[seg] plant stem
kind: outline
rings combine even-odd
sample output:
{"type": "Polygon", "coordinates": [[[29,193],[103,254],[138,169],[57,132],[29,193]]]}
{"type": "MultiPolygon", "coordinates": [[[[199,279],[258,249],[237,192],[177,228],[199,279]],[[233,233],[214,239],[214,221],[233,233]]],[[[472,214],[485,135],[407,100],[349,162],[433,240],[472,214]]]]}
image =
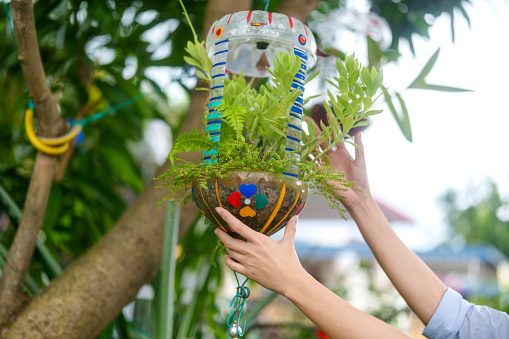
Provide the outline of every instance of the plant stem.
{"type": "Polygon", "coordinates": [[[269,159],[265,159],[265,156],[270,156],[270,152],[271,154],[277,146],[278,147],[281,142],[285,138],[281,137],[265,152],[267,154],[263,157],[262,161],[266,161],[269,159]]]}
{"type": "Polygon", "coordinates": [[[260,114],[258,114],[255,118],[254,123],[253,121],[253,126],[251,130],[248,138],[248,142],[251,142],[252,139],[258,122],[260,114]]]}

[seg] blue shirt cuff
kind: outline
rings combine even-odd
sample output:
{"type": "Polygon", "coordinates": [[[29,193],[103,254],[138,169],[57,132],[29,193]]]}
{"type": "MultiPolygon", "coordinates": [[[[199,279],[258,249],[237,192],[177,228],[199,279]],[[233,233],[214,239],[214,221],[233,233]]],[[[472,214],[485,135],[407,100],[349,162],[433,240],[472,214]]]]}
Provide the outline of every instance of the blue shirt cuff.
{"type": "Polygon", "coordinates": [[[464,320],[469,306],[469,302],[463,299],[459,293],[449,288],[444,294],[440,303],[433,315],[430,321],[422,333],[425,337],[435,339],[453,339],[458,332],[464,320]]]}

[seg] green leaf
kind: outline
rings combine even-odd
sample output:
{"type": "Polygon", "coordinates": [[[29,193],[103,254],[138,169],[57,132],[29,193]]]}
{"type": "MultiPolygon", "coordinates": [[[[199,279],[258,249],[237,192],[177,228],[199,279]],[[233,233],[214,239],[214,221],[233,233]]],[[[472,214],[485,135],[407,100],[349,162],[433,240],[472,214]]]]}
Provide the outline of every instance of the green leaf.
{"type": "Polygon", "coordinates": [[[361,78],[364,84],[368,87],[370,87],[372,83],[372,80],[369,72],[366,67],[362,67],[361,72],[361,78]]]}
{"type": "Polygon", "coordinates": [[[322,69],[318,69],[317,71],[308,76],[307,77],[305,84],[308,84],[310,82],[320,74],[321,70],[322,69]]]}
{"type": "Polygon", "coordinates": [[[310,139],[313,139],[316,135],[316,128],[315,123],[311,120],[307,120],[305,123],[307,124],[307,128],[309,133],[310,139]]]}
{"type": "Polygon", "coordinates": [[[346,117],[345,118],[343,122],[343,134],[347,134],[350,130],[353,125],[353,117],[350,115],[346,117]]]}
{"type": "Polygon", "coordinates": [[[175,155],[182,152],[202,151],[209,150],[215,147],[215,144],[209,140],[209,135],[203,131],[199,130],[193,130],[182,134],[178,138],[173,145],[172,152],[168,155],[173,168],[175,165],[175,155]]]}
{"type": "MultiPolygon", "coordinates": [[[[382,86],[385,99],[392,114],[405,138],[412,143],[412,135],[408,112],[405,104],[405,109],[402,111],[402,115],[398,114],[393,102],[391,96],[385,87],[386,86],[382,86]]],[[[397,94],[398,98],[402,103],[402,99],[403,100],[399,94],[397,94]]]]}
{"type": "Polygon", "coordinates": [[[273,125],[271,124],[269,125],[272,130],[281,136],[285,138],[286,138],[286,134],[282,131],[273,125]]]}
{"type": "Polygon", "coordinates": [[[326,137],[328,142],[331,143],[331,135],[329,129],[325,125],[321,119],[320,121],[320,126],[322,130],[322,134],[325,134],[326,137]]]}
{"type": "Polygon", "coordinates": [[[328,158],[327,154],[326,154],[321,155],[323,156],[324,161],[327,166],[331,166],[331,161],[329,157],[328,158]]]}

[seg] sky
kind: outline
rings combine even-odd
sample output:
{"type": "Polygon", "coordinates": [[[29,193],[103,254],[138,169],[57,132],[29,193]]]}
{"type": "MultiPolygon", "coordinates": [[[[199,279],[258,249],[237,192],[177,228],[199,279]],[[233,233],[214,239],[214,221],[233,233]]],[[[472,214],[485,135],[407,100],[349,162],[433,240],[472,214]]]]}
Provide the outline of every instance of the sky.
{"type": "Polygon", "coordinates": [[[390,203],[413,218],[417,226],[426,230],[438,241],[445,237],[444,213],[438,203],[439,197],[452,188],[462,193],[466,205],[476,200],[466,193],[473,189],[478,197],[484,194],[480,189],[489,177],[497,183],[504,197],[508,198],[509,160],[507,149],[509,145],[509,110],[504,102],[509,90],[507,61],[509,24],[509,6],[500,1],[493,0],[487,1],[474,0],[471,7],[467,8],[471,21],[471,29],[459,12],[455,21],[456,41],[451,42],[450,18],[444,15],[438,18],[431,29],[429,40],[415,39],[415,58],[408,49],[397,63],[384,68],[384,81],[400,92],[404,90],[419,73],[433,53],[440,47],[440,54],[434,67],[427,79],[429,83],[473,89],[468,93],[447,93],[412,89],[404,91],[403,95],[409,111],[414,141],[410,143],[405,140],[388,109],[377,117],[363,136],[372,194],[390,203]]]}

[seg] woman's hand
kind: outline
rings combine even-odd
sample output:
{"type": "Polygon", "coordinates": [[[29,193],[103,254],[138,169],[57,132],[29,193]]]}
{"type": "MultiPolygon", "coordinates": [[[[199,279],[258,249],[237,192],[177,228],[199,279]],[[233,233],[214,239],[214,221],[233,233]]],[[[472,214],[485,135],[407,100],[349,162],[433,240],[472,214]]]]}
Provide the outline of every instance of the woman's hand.
{"type": "Polygon", "coordinates": [[[298,217],[295,216],[291,218],[286,226],[283,239],[275,241],[266,236],[251,229],[236,218],[225,209],[219,207],[215,210],[228,224],[234,231],[246,239],[247,241],[238,240],[231,237],[220,229],[216,229],[215,233],[224,244],[228,253],[226,257],[226,263],[228,267],[258,283],[266,288],[284,295],[290,284],[301,275],[307,274],[301,265],[296,253],[294,245],[294,239],[298,217]]]}
{"type": "MultiPolygon", "coordinates": [[[[360,131],[355,136],[354,141],[359,146],[355,150],[355,160],[350,154],[346,147],[344,142],[338,142],[335,146],[326,153],[330,160],[332,169],[338,172],[346,174],[346,179],[355,182],[354,188],[339,193],[347,198],[342,201],[344,206],[350,211],[371,196],[367,175],[364,151],[360,131]]],[[[319,145],[322,150],[325,150],[330,144],[326,141],[319,145]]],[[[316,136],[322,131],[315,122],[316,136]]]]}

